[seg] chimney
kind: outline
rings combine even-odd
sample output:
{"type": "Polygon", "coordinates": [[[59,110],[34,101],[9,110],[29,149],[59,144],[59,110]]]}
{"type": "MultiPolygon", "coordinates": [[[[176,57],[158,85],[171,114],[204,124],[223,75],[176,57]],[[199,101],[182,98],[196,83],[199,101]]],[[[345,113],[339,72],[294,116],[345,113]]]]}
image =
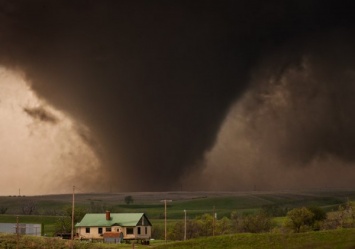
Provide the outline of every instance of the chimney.
{"type": "Polygon", "coordinates": [[[106,220],[110,220],[111,219],[110,215],[110,211],[106,211],[106,220]]]}

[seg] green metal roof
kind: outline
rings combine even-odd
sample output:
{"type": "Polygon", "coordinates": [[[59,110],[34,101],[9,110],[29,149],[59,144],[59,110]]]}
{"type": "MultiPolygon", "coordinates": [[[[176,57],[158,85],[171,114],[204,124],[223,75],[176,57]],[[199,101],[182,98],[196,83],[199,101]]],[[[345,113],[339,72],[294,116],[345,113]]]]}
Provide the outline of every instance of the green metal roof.
{"type": "Polygon", "coordinates": [[[110,216],[111,220],[106,220],[106,215],[105,213],[95,214],[90,213],[85,215],[81,221],[74,226],[79,227],[109,227],[115,225],[123,226],[127,227],[132,226],[136,226],[142,217],[144,216],[144,217],[148,223],[147,225],[151,225],[150,221],[147,218],[144,213],[111,213],[110,216]]]}

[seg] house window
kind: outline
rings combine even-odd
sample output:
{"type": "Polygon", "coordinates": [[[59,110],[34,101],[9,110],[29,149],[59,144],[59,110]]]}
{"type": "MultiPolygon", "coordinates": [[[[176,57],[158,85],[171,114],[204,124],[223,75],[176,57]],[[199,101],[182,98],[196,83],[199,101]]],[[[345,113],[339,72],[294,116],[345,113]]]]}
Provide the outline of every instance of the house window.
{"type": "Polygon", "coordinates": [[[85,231],[86,233],[90,233],[90,227],[86,227],[85,231]]]}
{"type": "Polygon", "coordinates": [[[138,227],[137,230],[137,234],[141,234],[141,227],[138,227]]]}
{"type": "Polygon", "coordinates": [[[101,227],[98,228],[98,233],[101,234],[103,233],[103,228],[101,227]]]}
{"type": "Polygon", "coordinates": [[[145,229],[145,234],[148,234],[148,230],[146,226],[145,229]]]}
{"type": "Polygon", "coordinates": [[[133,234],[133,228],[126,228],[126,234],[133,234]]]}
{"type": "Polygon", "coordinates": [[[106,230],[106,232],[111,232],[111,227],[107,227],[106,230]]]}

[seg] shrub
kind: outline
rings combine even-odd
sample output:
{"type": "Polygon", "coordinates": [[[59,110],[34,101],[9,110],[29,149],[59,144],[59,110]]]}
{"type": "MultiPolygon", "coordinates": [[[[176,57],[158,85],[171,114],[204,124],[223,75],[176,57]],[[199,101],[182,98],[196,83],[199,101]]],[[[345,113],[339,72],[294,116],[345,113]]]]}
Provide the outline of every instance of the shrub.
{"type": "Polygon", "coordinates": [[[132,196],[126,196],[124,199],[125,203],[128,205],[131,203],[135,202],[134,201],[132,196]]]}
{"type": "Polygon", "coordinates": [[[291,227],[292,228],[294,232],[298,233],[304,230],[307,230],[312,224],[313,226],[313,220],[314,214],[308,209],[304,207],[300,208],[297,208],[290,210],[287,214],[289,221],[287,225],[291,227]]]}

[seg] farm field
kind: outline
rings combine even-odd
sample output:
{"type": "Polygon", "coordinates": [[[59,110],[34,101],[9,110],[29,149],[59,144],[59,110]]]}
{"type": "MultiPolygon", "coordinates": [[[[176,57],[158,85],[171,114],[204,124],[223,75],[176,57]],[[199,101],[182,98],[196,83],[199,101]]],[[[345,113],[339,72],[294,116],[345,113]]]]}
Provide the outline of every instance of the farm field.
{"type": "MultiPolygon", "coordinates": [[[[181,217],[184,209],[191,211],[192,215],[205,213],[210,211],[215,207],[216,211],[221,214],[228,213],[233,210],[248,211],[259,208],[264,205],[273,204],[283,205],[291,207],[298,206],[309,206],[314,205],[321,206],[330,210],[348,199],[355,200],[355,191],[295,191],[273,192],[259,192],[256,191],[252,192],[144,192],[122,193],[79,193],[75,195],[75,206],[86,208],[89,212],[92,209],[111,210],[111,212],[136,212],[139,210],[146,213],[152,218],[158,218],[163,212],[163,202],[160,201],[166,199],[173,201],[168,203],[169,215],[172,219],[181,217]],[[134,202],[128,205],[124,201],[125,196],[132,196],[134,202]]],[[[29,202],[34,202],[36,205],[36,209],[33,214],[50,215],[55,215],[61,212],[63,208],[71,206],[72,198],[72,194],[64,194],[60,195],[22,196],[0,196],[0,207],[7,207],[7,214],[21,214],[23,206],[29,202]]]]}

